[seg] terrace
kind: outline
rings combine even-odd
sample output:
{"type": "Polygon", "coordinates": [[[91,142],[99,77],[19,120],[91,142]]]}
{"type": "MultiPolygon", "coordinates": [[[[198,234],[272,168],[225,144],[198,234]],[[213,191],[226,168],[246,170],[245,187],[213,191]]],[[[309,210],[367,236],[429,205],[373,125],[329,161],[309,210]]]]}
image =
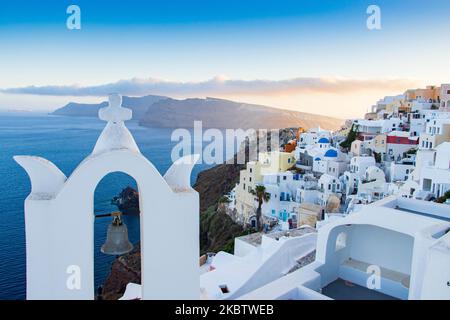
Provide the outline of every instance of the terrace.
{"type": "Polygon", "coordinates": [[[241,299],[321,299],[354,300],[437,299],[448,299],[448,280],[449,272],[447,267],[450,251],[450,225],[448,221],[450,213],[446,205],[410,199],[388,197],[373,204],[365,206],[361,211],[324,225],[319,230],[315,261],[288,274],[284,277],[246,295],[241,299]]]}
{"type": "Polygon", "coordinates": [[[352,283],[339,278],[322,289],[322,294],[335,300],[398,300],[398,299],[375,290],[352,283]]]}

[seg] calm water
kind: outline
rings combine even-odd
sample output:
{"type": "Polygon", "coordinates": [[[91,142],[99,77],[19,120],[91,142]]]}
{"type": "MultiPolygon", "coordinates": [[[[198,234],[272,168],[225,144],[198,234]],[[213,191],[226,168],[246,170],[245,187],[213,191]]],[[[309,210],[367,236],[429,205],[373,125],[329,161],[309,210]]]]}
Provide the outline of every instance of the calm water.
{"type": "MultiPolygon", "coordinates": [[[[95,118],[76,118],[42,115],[0,114],[0,241],[0,299],[25,299],[25,240],[23,203],[30,190],[30,184],[27,173],[11,158],[15,155],[34,155],[43,157],[53,162],[68,176],[84,158],[90,154],[105,123],[95,118]]],[[[129,121],[127,124],[143,154],[154,164],[162,175],[171,165],[170,152],[175,143],[170,141],[171,129],[158,129],[138,127],[137,122],[129,121]]],[[[116,195],[127,185],[135,186],[134,180],[125,174],[115,173],[105,177],[97,187],[95,195],[95,213],[106,213],[118,209],[110,203],[112,197],[116,195]]],[[[100,248],[105,239],[107,226],[110,222],[110,218],[100,218],[95,221],[95,283],[96,287],[103,282],[109,271],[113,257],[102,254],[100,248]]],[[[130,241],[134,243],[139,240],[139,216],[129,216],[124,218],[129,230],[130,241]]],[[[196,165],[192,177],[192,183],[200,170],[205,169],[207,165],[196,165]]]]}

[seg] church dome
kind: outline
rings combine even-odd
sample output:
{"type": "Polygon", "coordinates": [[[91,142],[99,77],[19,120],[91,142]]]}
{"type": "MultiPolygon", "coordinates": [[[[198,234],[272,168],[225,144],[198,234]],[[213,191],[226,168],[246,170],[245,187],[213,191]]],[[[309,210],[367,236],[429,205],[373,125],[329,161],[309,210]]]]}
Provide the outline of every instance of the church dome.
{"type": "Polygon", "coordinates": [[[326,144],[330,143],[329,139],[328,139],[324,137],[323,137],[319,139],[318,143],[325,144],[326,144]]]}
{"type": "Polygon", "coordinates": [[[329,149],[329,151],[328,149],[324,155],[325,157],[336,158],[338,155],[337,151],[333,149],[329,149]]]}

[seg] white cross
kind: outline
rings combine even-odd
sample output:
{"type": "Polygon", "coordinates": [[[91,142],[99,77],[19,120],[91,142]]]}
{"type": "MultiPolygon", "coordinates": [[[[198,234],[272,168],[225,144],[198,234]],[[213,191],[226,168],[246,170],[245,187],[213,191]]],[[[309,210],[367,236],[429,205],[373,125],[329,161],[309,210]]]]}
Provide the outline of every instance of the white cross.
{"type": "Polygon", "coordinates": [[[115,123],[118,123],[132,119],[132,110],[127,108],[122,108],[122,96],[118,94],[109,94],[109,106],[99,110],[99,118],[102,120],[115,123]]]}

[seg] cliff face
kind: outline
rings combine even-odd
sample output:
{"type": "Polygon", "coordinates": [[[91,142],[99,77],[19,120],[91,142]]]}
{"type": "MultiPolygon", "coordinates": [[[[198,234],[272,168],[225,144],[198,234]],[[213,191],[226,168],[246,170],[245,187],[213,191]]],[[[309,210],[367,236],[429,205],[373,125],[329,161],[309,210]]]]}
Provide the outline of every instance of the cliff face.
{"type": "Polygon", "coordinates": [[[212,98],[200,99],[195,98],[182,100],[170,99],[161,100],[149,106],[147,112],[140,121],[140,125],[151,127],[167,127],[171,128],[186,127],[193,127],[195,121],[201,121],[204,128],[226,128],[235,129],[239,128],[246,129],[250,128],[257,129],[263,128],[270,129],[274,129],[286,127],[299,127],[310,128],[320,126],[327,129],[337,129],[341,125],[342,120],[330,117],[288,110],[279,109],[266,106],[242,103],[222,99],[212,98]]]}
{"type": "MultiPolygon", "coordinates": [[[[338,129],[342,123],[342,120],[330,117],[288,110],[279,109],[266,106],[242,103],[221,99],[211,98],[201,99],[195,98],[179,100],[161,96],[150,95],[141,97],[123,97],[123,106],[133,110],[133,118],[143,126],[151,127],[184,128],[192,128],[195,121],[202,121],[203,128],[227,128],[234,129],[239,128],[246,129],[251,128],[256,129],[263,128],[267,129],[289,127],[302,127],[306,129],[319,126],[328,129],[338,129]]],[[[107,101],[99,104],[84,104],[72,102],[53,112],[54,115],[74,116],[97,117],[99,109],[107,106],[107,101]]]]}
{"type": "Polygon", "coordinates": [[[140,249],[140,245],[136,244],[133,250],[127,254],[119,257],[113,262],[110,273],[104,283],[102,293],[100,298],[106,300],[118,300],[123,294],[125,292],[126,286],[129,282],[140,284],[141,282],[141,268],[140,249]]]}
{"type": "Polygon", "coordinates": [[[139,214],[139,203],[138,192],[134,189],[133,188],[129,186],[122,190],[120,194],[112,199],[112,203],[116,205],[120,211],[124,214],[139,214]]]}
{"type": "MultiPolygon", "coordinates": [[[[109,106],[107,101],[97,104],[91,104],[79,103],[71,102],[64,106],[56,110],[51,114],[55,115],[72,116],[94,117],[98,117],[98,109],[109,106]]],[[[134,97],[122,96],[122,106],[129,108],[133,111],[133,119],[140,119],[144,116],[147,111],[149,106],[156,102],[168,98],[163,96],[149,95],[148,96],[138,97],[134,97]]]]}
{"type": "Polygon", "coordinates": [[[240,170],[244,169],[245,165],[233,164],[221,164],[203,171],[199,173],[196,181],[193,187],[200,195],[200,211],[202,212],[206,210],[211,206],[216,207],[219,200],[223,195],[230,192],[238,181],[240,170]]]}

